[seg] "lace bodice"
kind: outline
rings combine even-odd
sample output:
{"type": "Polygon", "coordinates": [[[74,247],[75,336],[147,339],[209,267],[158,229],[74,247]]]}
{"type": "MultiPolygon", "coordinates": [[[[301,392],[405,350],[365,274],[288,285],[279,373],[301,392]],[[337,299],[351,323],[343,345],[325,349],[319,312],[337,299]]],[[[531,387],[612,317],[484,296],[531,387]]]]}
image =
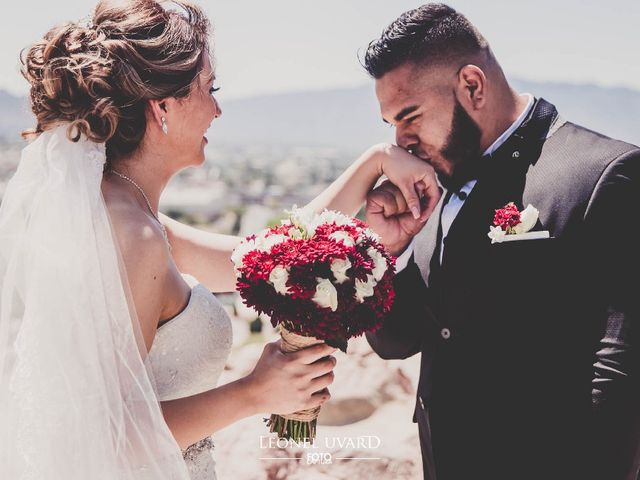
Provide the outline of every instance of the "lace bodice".
{"type": "MultiPolygon", "coordinates": [[[[159,327],[149,353],[149,361],[155,378],[159,399],[164,401],[191,396],[214,388],[223,370],[232,345],[232,331],[230,319],[222,305],[206,287],[190,275],[182,274],[191,288],[190,298],[186,307],[178,315],[159,327]]],[[[211,438],[206,438],[183,452],[193,480],[215,480],[215,463],[212,456],[213,443],[211,438]]]]}

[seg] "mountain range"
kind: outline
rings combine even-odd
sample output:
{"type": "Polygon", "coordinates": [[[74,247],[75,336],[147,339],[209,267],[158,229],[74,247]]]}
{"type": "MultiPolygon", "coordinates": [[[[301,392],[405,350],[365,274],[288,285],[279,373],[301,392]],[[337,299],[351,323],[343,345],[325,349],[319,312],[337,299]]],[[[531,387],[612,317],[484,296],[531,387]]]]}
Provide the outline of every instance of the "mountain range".
{"type": "MultiPolygon", "coordinates": [[[[222,104],[223,116],[215,122],[207,135],[212,146],[218,143],[229,145],[279,145],[330,146],[358,151],[380,141],[393,141],[393,130],[382,123],[372,84],[360,87],[267,95],[227,101],[222,104]]],[[[631,89],[516,80],[511,83],[519,91],[528,92],[554,103],[564,118],[606,135],[640,145],[640,92],[631,89]]],[[[0,136],[7,140],[18,139],[22,129],[33,125],[32,114],[28,111],[27,98],[15,96],[0,90],[0,136]]]]}

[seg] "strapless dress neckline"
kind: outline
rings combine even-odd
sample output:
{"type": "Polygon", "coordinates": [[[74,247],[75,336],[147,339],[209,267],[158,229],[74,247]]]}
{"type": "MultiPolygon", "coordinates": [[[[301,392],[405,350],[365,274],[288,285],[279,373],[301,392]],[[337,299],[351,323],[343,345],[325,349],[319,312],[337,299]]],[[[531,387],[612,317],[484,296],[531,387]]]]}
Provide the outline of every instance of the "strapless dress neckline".
{"type": "Polygon", "coordinates": [[[188,312],[192,304],[195,300],[194,289],[204,289],[207,295],[211,295],[211,292],[193,276],[189,274],[185,273],[180,274],[190,287],[189,299],[188,299],[187,303],[183,309],[171,318],[164,320],[159,324],[157,328],[158,330],[170,324],[175,320],[177,320],[187,312],[188,312]]]}

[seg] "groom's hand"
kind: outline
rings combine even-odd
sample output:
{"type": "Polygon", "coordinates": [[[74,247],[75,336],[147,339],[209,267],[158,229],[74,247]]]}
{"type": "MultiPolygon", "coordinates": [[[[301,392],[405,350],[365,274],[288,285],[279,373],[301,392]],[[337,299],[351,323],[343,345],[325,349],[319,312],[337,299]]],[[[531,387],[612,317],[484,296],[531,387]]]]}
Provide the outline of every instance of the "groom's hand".
{"type": "MultiPolygon", "coordinates": [[[[413,215],[401,190],[390,182],[386,181],[367,195],[366,211],[366,222],[375,232],[381,236],[381,240],[390,253],[397,256],[405,250],[413,238],[424,226],[428,217],[422,216],[417,219],[413,215]]],[[[428,199],[422,198],[423,210],[428,199]]]]}
{"type": "Polygon", "coordinates": [[[372,148],[380,153],[380,173],[386,176],[388,180],[400,190],[409,209],[415,218],[425,222],[434,210],[440,198],[441,194],[435,170],[428,162],[399,146],[388,144],[380,144],[372,148]]]}

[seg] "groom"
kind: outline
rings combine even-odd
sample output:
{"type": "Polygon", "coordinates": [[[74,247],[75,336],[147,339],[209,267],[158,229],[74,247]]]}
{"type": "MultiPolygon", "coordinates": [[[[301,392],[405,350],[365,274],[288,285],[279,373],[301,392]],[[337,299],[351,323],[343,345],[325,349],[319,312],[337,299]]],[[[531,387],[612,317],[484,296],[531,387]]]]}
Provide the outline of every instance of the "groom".
{"type": "Polygon", "coordinates": [[[486,40],[465,17],[443,4],[428,4],[399,16],[366,50],[365,67],[374,79],[383,119],[395,127],[397,144],[432,164],[444,189],[438,206],[425,225],[417,224],[396,188],[388,182],[369,194],[366,219],[392,252],[399,255],[395,308],[380,330],[367,336],[372,347],[384,359],[406,358],[420,352],[422,359],[414,420],[419,426],[425,477],[441,480],[502,479],[635,480],[638,475],[640,426],[640,252],[637,224],[640,207],[640,148],[608,138],[566,121],[549,101],[512,91],[486,40]],[[550,237],[494,243],[488,236],[496,211],[512,201],[521,212],[529,204],[540,212],[532,232],[548,231],[550,237]]]}

